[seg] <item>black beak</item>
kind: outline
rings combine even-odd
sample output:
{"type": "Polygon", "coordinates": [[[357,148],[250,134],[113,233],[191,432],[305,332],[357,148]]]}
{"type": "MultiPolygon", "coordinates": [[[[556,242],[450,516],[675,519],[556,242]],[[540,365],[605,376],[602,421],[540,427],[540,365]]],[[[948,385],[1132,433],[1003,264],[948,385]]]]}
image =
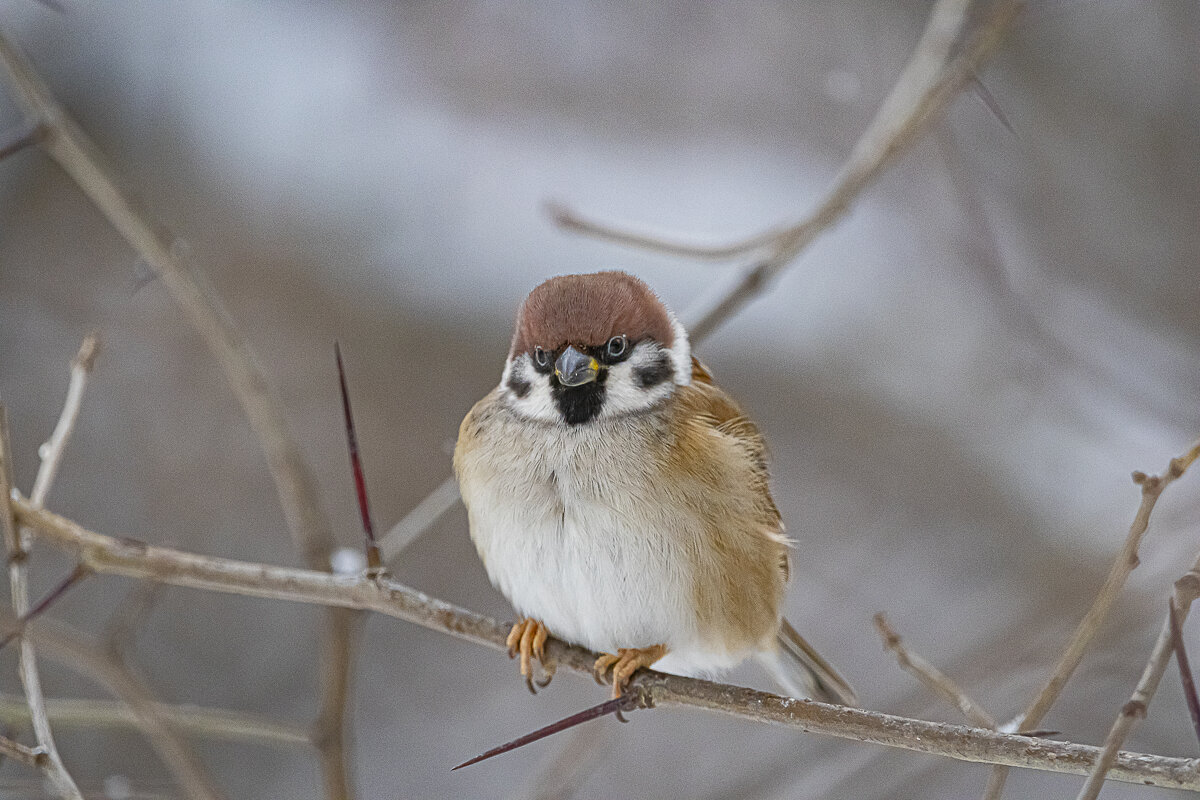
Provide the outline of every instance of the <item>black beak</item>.
{"type": "Polygon", "coordinates": [[[599,365],[595,359],[580,352],[572,346],[568,346],[560,355],[555,363],[555,371],[559,381],[566,387],[576,387],[597,380],[599,365]]]}

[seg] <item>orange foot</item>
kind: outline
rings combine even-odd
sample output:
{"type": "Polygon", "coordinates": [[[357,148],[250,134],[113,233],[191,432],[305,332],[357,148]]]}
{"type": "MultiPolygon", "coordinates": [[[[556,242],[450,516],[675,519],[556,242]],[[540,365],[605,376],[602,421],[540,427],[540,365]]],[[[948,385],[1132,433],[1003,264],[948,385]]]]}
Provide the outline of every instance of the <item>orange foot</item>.
{"type": "Polygon", "coordinates": [[[506,641],[510,659],[520,653],[520,671],[530,692],[536,694],[532,660],[536,658],[540,663],[545,677],[535,682],[537,687],[543,688],[548,685],[553,677],[556,667],[553,662],[546,662],[544,646],[549,634],[548,629],[539,621],[523,617],[514,624],[506,641]]]}
{"type": "Polygon", "coordinates": [[[606,682],[605,675],[611,669],[612,673],[613,699],[620,697],[635,671],[643,667],[648,668],[666,655],[668,651],[666,645],[657,645],[640,649],[624,648],[618,650],[618,655],[604,654],[597,659],[593,668],[594,676],[599,684],[606,682]]]}

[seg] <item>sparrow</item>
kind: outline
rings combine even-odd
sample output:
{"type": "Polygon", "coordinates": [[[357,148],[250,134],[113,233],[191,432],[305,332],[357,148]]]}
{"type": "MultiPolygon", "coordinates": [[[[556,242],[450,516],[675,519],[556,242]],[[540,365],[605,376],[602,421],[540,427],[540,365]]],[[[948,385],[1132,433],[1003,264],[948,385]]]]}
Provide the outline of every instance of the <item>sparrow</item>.
{"type": "Polygon", "coordinates": [[[597,680],[611,681],[616,698],[641,667],[710,678],[754,655],[789,695],[857,705],[851,686],[782,618],[782,607],[789,574],[788,538],[770,491],[765,443],[757,428],[692,355],[686,330],[645,282],[616,271],[554,277],[534,288],[521,306],[500,384],[472,408],[461,424],[453,464],[469,519],[470,535],[490,579],[520,615],[508,638],[510,657],[520,654],[520,672],[534,692],[534,661],[542,669],[541,686],[554,675],[543,649],[549,634],[602,654],[593,667],[597,680]]]}

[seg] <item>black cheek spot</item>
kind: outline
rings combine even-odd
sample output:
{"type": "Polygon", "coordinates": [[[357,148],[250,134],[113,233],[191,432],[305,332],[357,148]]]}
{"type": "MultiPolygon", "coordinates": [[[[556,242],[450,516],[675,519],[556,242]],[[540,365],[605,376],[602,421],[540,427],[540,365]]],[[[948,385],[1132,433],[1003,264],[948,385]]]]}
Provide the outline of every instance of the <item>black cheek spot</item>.
{"type": "Polygon", "coordinates": [[[634,368],[634,378],[640,388],[649,389],[674,377],[674,369],[670,355],[665,351],[660,351],[652,363],[634,368]]]}
{"type": "Polygon", "coordinates": [[[508,388],[512,391],[517,398],[524,398],[529,392],[531,388],[531,383],[514,374],[510,374],[507,383],[508,388]]]}

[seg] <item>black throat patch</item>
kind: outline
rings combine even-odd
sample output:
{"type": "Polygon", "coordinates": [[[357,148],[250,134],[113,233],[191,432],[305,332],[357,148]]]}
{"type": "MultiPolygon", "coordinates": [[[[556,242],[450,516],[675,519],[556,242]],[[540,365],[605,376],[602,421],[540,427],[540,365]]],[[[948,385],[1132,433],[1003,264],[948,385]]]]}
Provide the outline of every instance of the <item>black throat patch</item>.
{"type": "Polygon", "coordinates": [[[576,387],[565,387],[555,378],[551,378],[551,392],[555,403],[565,422],[570,425],[576,425],[586,423],[597,417],[603,405],[605,394],[605,382],[608,370],[601,369],[596,380],[576,387]]]}

